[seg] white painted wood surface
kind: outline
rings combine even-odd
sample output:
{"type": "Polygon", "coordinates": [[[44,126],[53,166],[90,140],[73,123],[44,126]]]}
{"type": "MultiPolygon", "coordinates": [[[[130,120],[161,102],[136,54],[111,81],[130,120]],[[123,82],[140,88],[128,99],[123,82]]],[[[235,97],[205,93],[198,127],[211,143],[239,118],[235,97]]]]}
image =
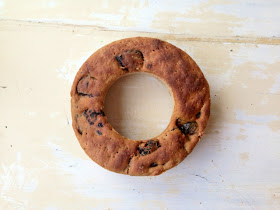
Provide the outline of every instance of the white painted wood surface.
{"type": "Polygon", "coordinates": [[[280,36],[280,1],[231,1],[227,0],[171,1],[66,1],[30,0],[23,2],[12,0],[0,0],[0,168],[0,209],[240,209],[280,209],[280,36]],[[190,156],[177,167],[157,177],[130,177],[106,171],[90,160],[81,149],[74,135],[71,127],[69,94],[72,80],[80,66],[92,52],[112,41],[130,36],[152,36],[171,42],[191,55],[201,68],[210,84],[212,101],[211,116],[206,134],[190,156]]]}

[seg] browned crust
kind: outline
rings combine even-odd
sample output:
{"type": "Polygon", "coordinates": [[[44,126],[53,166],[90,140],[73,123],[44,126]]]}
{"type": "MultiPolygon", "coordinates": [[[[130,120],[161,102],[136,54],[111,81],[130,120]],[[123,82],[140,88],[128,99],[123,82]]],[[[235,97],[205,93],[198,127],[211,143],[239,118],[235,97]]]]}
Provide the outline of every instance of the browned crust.
{"type": "Polygon", "coordinates": [[[180,49],[164,41],[152,38],[137,37],[116,41],[103,47],[90,56],[80,69],[75,78],[72,86],[71,95],[72,125],[80,144],[90,158],[103,167],[114,172],[132,175],[157,175],[179,164],[193,149],[203,135],[210,113],[210,97],[209,86],[198,66],[189,55],[180,49]],[[119,78],[124,75],[133,72],[144,72],[153,74],[165,82],[171,89],[175,103],[173,113],[169,124],[165,131],[155,138],[143,141],[134,141],[124,137],[117,133],[108,122],[107,118],[103,112],[104,108],[104,98],[109,87],[119,78]],[[195,125],[189,130],[183,130],[191,125],[195,125]]]}

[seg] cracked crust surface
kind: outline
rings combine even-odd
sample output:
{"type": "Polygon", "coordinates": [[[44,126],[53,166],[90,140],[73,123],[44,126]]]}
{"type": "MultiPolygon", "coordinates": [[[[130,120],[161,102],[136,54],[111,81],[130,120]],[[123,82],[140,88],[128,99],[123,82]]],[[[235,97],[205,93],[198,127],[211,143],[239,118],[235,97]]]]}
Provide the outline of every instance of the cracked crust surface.
{"type": "Polygon", "coordinates": [[[192,58],[183,51],[169,43],[158,39],[141,37],[134,37],[113,42],[103,47],[90,56],[77,73],[72,86],[71,97],[72,125],[76,136],[81,146],[89,157],[99,165],[109,170],[114,172],[132,175],[158,175],[180,163],[193,149],[203,135],[210,113],[210,97],[209,86],[198,66],[192,59],[192,58]],[[168,127],[158,136],[151,139],[140,141],[135,141],[122,136],[116,131],[112,127],[107,120],[106,115],[103,111],[106,92],[113,83],[122,76],[136,72],[143,72],[152,74],[159,78],[168,85],[173,95],[174,103],[174,110],[168,127]]]}

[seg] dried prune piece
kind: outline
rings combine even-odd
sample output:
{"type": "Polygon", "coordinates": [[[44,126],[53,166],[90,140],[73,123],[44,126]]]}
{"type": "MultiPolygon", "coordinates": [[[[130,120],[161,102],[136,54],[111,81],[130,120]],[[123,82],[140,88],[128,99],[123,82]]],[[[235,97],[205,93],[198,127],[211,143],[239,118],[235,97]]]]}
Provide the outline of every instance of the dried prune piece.
{"type": "Polygon", "coordinates": [[[77,85],[77,88],[76,89],[78,94],[82,96],[86,96],[93,97],[92,90],[92,86],[93,88],[95,78],[94,78],[90,76],[84,76],[86,77],[82,77],[79,81],[77,85]]]}
{"type": "Polygon", "coordinates": [[[150,64],[147,64],[146,67],[147,69],[151,69],[152,68],[152,64],[148,63],[150,64]]]}
{"type": "Polygon", "coordinates": [[[86,118],[89,124],[92,125],[94,124],[97,119],[97,117],[98,115],[105,116],[105,114],[101,109],[99,112],[86,109],[87,110],[84,110],[83,114],[86,118]]]}
{"type": "Polygon", "coordinates": [[[77,125],[77,130],[81,136],[83,134],[83,130],[81,126],[80,125],[80,115],[78,114],[76,114],[75,117],[77,125]]]}
{"type": "Polygon", "coordinates": [[[122,55],[120,53],[120,55],[115,57],[121,67],[122,70],[127,71],[128,71],[128,68],[125,67],[123,63],[122,55]]]}
{"type": "Polygon", "coordinates": [[[80,135],[82,135],[82,130],[80,126],[78,125],[77,129],[80,135]]]}
{"type": "Polygon", "coordinates": [[[152,163],[151,162],[150,167],[155,167],[159,165],[156,163],[152,163]]]}
{"type": "Polygon", "coordinates": [[[142,53],[141,51],[132,49],[133,50],[126,50],[124,51],[119,55],[115,57],[119,64],[122,70],[127,71],[130,69],[135,70],[140,70],[142,67],[144,62],[144,58],[142,53]]]}
{"type": "Polygon", "coordinates": [[[97,126],[99,127],[103,127],[103,125],[100,121],[100,124],[99,122],[97,126]]]}
{"type": "Polygon", "coordinates": [[[179,128],[182,133],[192,135],[195,133],[198,126],[197,122],[195,121],[189,122],[182,124],[178,121],[180,120],[177,120],[176,123],[177,127],[179,128]]]}
{"type": "Polygon", "coordinates": [[[138,148],[139,153],[142,157],[143,156],[147,155],[161,147],[161,146],[159,142],[160,141],[151,140],[147,141],[144,145],[140,145],[138,148]]]}
{"type": "Polygon", "coordinates": [[[88,113],[92,112],[90,111],[92,110],[85,109],[83,113],[83,114],[87,119],[89,117],[88,113]]]}
{"type": "Polygon", "coordinates": [[[144,156],[151,153],[150,152],[148,149],[139,147],[138,150],[141,156],[144,156]]]}

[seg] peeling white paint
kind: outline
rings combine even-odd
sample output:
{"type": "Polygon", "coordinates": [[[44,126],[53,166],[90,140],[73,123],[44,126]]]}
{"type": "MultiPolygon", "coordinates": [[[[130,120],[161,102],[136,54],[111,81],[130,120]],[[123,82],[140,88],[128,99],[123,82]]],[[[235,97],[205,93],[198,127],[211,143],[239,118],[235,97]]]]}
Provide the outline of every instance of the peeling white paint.
{"type": "Polygon", "coordinates": [[[44,210],[58,210],[58,208],[56,207],[51,206],[49,207],[45,207],[44,210]]]}
{"type": "Polygon", "coordinates": [[[62,78],[66,80],[70,83],[72,83],[78,70],[79,70],[82,65],[88,58],[92,53],[93,52],[88,52],[86,56],[82,56],[80,59],[76,60],[70,60],[70,59],[66,61],[64,65],[60,68],[58,70],[59,74],[58,75],[59,78],[62,78]]]}
{"type": "Polygon", "coordinates": [[[249,49],[244,46],[243,46],[239,49],[238,56],[235,60],[235,64],[240,64],[240,60],[241,60],[242,63],[247,62],[252,62],[258,64],[272,64],[278,62],[280,62],[280,54],[278,53],[277,53],[279,49],[277,46],[273,47],[272,47],[268,45],[259,45],[256,49],[252,50],[247,50],[249,49]],[[245,59],[241,59],[239,58],[242,57],[246,58],[246,61],[245,59]]]}
{"type": "Polygon", "coordinates": [[[4,7],[5,3],[4,4],[4,0],[0,0],[0,8],[3,7],[4,7]]]}
{"type": "Polygon", "coordinates": [[[90,17],[94,19],[98,19],[96,20],[100,19],[102,21],[115,21],[113,22],[118,23],[120,24],[122,19],[125,15],[126,14],[122,15],[110,14],[105,14],[103,13],[101,14],[94,12],[90,14],[90,17]]]}
{"type": "Polygon", "coordinates": [[[38,116],[37,115],[37,113],[35,112],[28,112],[28,115],[32,117],[38,116]]]}
{"type": "Polygon", "coordinates": [[[24,192],[25,193],[31,193],[35,191],[38,185],[38,182],[37,177],[33,176],[33,174],[28,171],[22,166],[21,159],[21,154],[19,151],[17,154],[17,160],[13,162],[10,164],[5,164],[5,162],[2,162],[1,168],[0,179],[0,198],[14,208],[19,209],[26,208],[28,204],[28,200],[17,198],[15,197],[16,193],[24,192]]]}
{"type": "Polygon", "coordinates": [[[266,75],[264,72],[260,71],[252,71],[251,73],[253,77],[253,78],[268,79],[267,73],[266,75]]]}
{"type": "Polygon", "coordinates": [[[61,113],[59,112],[54,112],[50,114],[50,118],[53,119],[57,118],[61,113]]]}
{"type": "Polygon", "coordinates": [[[280,95],[280,75],[279,73],[276,77],[276,80],[272,87],[269,89],[269,93],[274,94],[278,92],[280,95]]]}
{"type": "Polygon", "coordinates": [[[268,104],[269,101],[268,98],[266,98],[261,101],[261,105],[265,105],[268,104]]]}
{"type": "Polygon", "coordinates": [[[280,118],[275,115],[265,115],[261,116],[257,115],[250,115],[244,114],[246,113],[242,110],[237,110],[235,111],[236,117],[237,120],[253,122],[258,123],[265,124],[263,123],[268,123],[273,121],[280,120],[278,119],[280,118]]]}

